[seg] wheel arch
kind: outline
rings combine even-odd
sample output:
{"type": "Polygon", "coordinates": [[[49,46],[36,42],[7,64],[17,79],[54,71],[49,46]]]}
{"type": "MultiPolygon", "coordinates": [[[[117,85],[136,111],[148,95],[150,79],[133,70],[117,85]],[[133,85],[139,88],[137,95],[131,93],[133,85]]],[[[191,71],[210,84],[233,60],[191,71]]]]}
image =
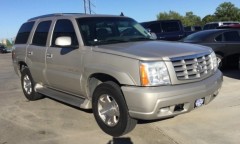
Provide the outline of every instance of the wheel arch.
{"type": "Polygon", "coordinates": [[[217,51],[215,53],[216,55],[220,55],[223,59],[224,57],[225,56],[223,52],[217,51]]]}
{"type": "Polygon", "coordinates": [[[121,83],[115,78],[111,75],[102,73],[95,73],[91,75],[90,75],[88,79],[88,88],[89,96],[92,97],[94,91],[98,85],[104,82],[110,81],[114,82],[118,85],[121,86],[121,83]]]}

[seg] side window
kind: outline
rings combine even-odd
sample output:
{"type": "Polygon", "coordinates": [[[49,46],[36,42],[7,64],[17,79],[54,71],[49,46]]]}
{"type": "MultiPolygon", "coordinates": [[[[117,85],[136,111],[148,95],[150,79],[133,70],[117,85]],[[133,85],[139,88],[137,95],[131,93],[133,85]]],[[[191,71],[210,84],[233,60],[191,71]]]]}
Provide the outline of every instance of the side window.
{"type": "Polygon", "coordinates": [[[214,39],[218,42],[222,42],[223,40],[223,34],[221,34],[214,39]]]}
{"type": "Polygon", "coordinates": [[[148,26],[148,27],[152,32],[157,33],[161,33],[161,28],[159,23],[155,23],[148,26]]]}
{"type": "Polygon", "coordinates": [[[229,42],[233,42],[240,41],[240,39],[239,32],[237,31],[228,31],[230,32],[225,32],[224,35],[225,41],[229,42]]]}
{"type": "Polygon", "coordinates": [[[71,21],[66,19],[62,19],[57,21],[54,29],[52,38],[52,42],[51,46],[56,47],[55,42],[58,37],[64,36],[71,37],[71,46],[78,46],[78,42],[77,38],[73,25],[71,21]]]}
{"type": "Polygon", "coordinates": [[[203,29],[206,30],[210,29],[210,25],[208,24],[206,24],[203,29]]]}
{"type": "Polygon", "coordinates": [[[91,35],[91,33],[89,25],[85,24],[87,25],[84,24],[82,25],[80,25],[81,32],[82,38],[85,44],[86,42],[87,46],[89,43],[87,42],[91,40],[92,39],[93,39],[91,35]]]}
{"type": "Polygon", "coordinates": [[[28,40],[29,36],[35,22],[26,22],[28,23],[24,23],[21,27],[17,35],[15,42],[15,44],[26,44],[28,40]]]}
{"type": "Polygon", "coordinates": [[[162,22],[161,24],[163,32],[173,32],[180,31],[180,26],[178,22],[162,22]]]}
{"type": "Polygon", "coordinates": [[[49,30],[51,25],[51,21],[42,21],[44,22],[40,22],[38,25],[34,35],[32,43],[33,45],[42,46],[46,46],[47,39],[49,30]]]}
{"type": "Polygon", "coordinates": [[[210,24],[209,27],[209,29],[215,29],[220,25],[218,24],[210,24]]]}

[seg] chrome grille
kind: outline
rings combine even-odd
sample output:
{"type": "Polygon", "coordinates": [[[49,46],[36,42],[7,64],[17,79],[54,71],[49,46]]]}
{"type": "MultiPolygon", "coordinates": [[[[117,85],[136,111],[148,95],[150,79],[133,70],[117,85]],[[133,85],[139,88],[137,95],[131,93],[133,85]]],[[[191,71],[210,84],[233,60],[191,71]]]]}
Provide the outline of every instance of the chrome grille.
{"type": "Polygon", "coordinates": [[[201,78],[211,73],[212,67],[212,62],[210,54],[202,54],[204,55],[199,55],[186,57],[176,58],[171,59],[176,75],[178,80],[188,80],[201,78]]]}

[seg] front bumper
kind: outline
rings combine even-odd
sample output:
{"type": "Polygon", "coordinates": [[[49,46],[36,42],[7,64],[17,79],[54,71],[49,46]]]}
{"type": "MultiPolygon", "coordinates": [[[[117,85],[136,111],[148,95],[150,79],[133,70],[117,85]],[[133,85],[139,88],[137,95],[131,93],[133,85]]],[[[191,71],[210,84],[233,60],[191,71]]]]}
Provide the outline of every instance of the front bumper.
{"type": "Polygon", "coordinates": [[[216,97],[222,85],[223,77],[221,72],[218,69],[215,74],[208,78],[201,81],[185,84],[168,86],[154,87],[137,87],[123,86],[122,89],[129,111],[130,116],[134,118],[148,120],[158,119],[170,117],[191,111],[195,106],[195,102],[197,99],[204,98],[204,104],[206,105],[216,97]]]}

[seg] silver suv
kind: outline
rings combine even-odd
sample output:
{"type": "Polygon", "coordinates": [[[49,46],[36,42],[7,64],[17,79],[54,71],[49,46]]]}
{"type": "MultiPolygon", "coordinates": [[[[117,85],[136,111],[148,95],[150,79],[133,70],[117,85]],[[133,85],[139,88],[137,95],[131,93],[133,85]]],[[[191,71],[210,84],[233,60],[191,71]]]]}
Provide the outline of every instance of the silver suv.
{"type": "Polygon", "coordinates": [[[149,120],[160,119],[174,116],[188,112],[196,108],[207,104],[216,97],[222,84],[222,74],[217,68],[217,62],[215,54],[210,48],[202,46],[175,42],[155,41],[152,37],[143,27],[134,20],[130,18],[121,16],[99,15],[71,14],[52,14],[37,17],[30,19],[21,26],[16,38],[13,53],[13,63],[16,73],[21,77],[21,81],[23,92],[27,99],[32,101],[40,99],[46,96],[85,109],[93,109],[93,113],[98,124],[105,133],[114,136],[119,136],[130,132],[135,126],[138,119],[149,120]]]}

